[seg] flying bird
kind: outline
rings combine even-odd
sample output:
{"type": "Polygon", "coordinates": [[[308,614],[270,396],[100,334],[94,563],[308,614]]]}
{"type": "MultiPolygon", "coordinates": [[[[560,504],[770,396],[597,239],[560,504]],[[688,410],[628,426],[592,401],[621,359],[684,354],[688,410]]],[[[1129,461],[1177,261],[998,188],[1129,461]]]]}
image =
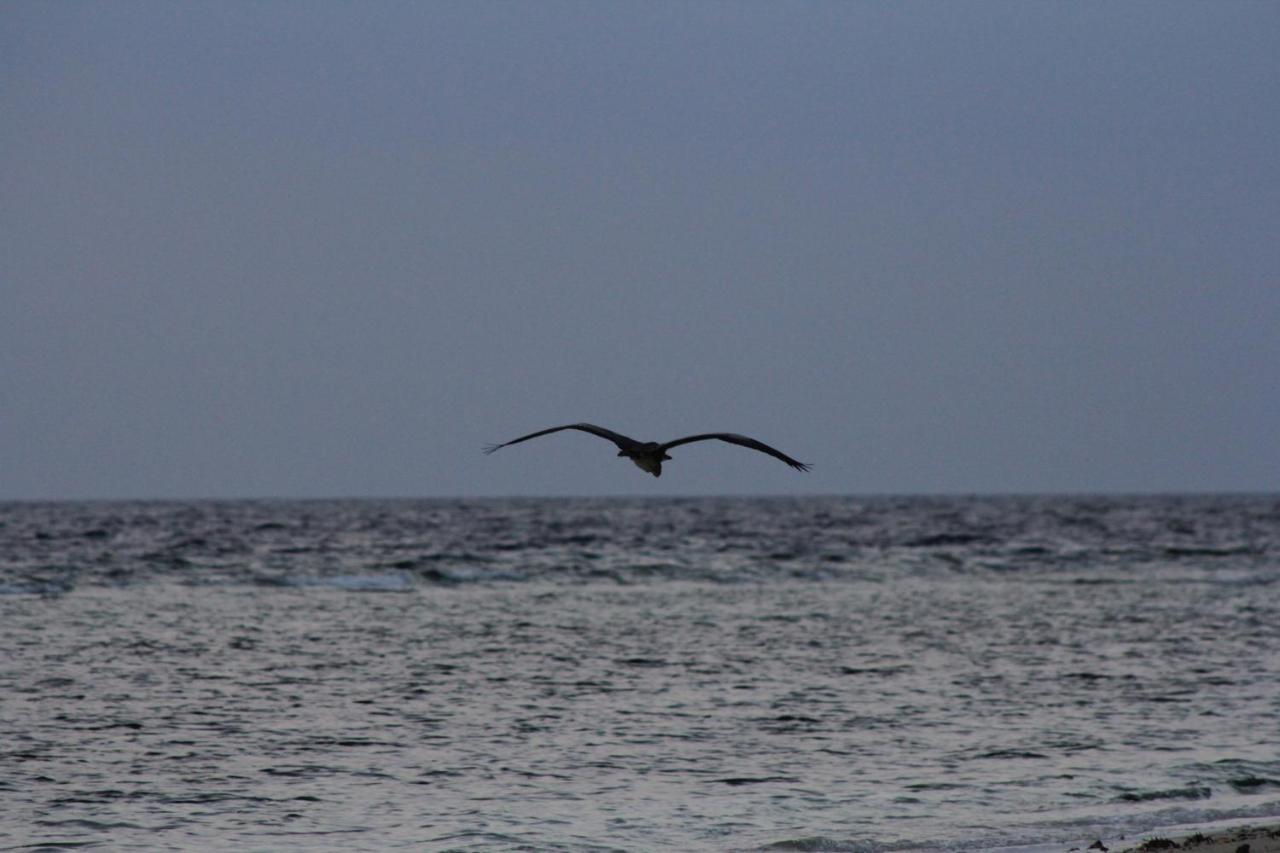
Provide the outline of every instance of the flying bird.
{"type": "Polygon", "coordinates": [[[570,429],[587,432],[613,442],[619,449],[618,456],[629,458],[640,469],[657,477],[661,476],[663,462],[672,459],[665,451],[677,446],[694,442],[714,439],[742,446],[768,454],[801,471],[809,471],[810,465],[797,461],[778,450],[750,437],[732,433],[710,433],[687,436],[663,443],[653,442],[641,442],[604,428],[589,423],[577,423],[548,428],[499,444],[488,445],[484,449],[484,454],[490,454],[503,447],[559,431],[570,429]]]}

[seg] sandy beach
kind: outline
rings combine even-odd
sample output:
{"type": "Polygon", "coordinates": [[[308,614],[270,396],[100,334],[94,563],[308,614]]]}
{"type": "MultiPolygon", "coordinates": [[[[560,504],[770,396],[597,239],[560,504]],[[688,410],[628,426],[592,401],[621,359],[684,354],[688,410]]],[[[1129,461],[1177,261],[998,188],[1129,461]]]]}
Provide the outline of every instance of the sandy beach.
{"type": "Polygon", "coordinates": [[[1090,846],[1075,849],[1107,851],[1111,853],[1152,853],[1156,851],[1175,850],[1195,851],[1195,853],[1280,853],[1280,824],[1231,827],[1208,834],[1197,832],[1180,836],[1166,836],[1154,833],[1135,844],[1126,842],[1108,847],[1098,841],[1090,846]]]}

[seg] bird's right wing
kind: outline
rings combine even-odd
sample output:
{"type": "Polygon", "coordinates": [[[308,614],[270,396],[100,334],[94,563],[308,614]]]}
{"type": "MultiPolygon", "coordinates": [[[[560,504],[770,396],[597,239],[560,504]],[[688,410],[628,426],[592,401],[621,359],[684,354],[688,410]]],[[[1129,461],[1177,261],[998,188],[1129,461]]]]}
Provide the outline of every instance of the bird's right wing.
{"type": "Polygon", "coordinates": [[[795,469],[801,471],[808,471],[811,466],[807,463],[800,462],[772,447],[758,440],[742,435],[731,433],[711,433],[688,436],[667,442],[661,446],[663,451],[688,443],[707,440],[718,440],[745,447],[765,453],[778,459],[795,469]]]}
{"type": "Polygon", "coordinates": [[[486,445],[483,453],[490,454],[503,447],[559,431],[569,429],[584,431],[613,442],[623,451],[640,444],[633,439],[602,427],[586,423],[578,423],[553,427],[542,430],[499,444],[486,445]]]}

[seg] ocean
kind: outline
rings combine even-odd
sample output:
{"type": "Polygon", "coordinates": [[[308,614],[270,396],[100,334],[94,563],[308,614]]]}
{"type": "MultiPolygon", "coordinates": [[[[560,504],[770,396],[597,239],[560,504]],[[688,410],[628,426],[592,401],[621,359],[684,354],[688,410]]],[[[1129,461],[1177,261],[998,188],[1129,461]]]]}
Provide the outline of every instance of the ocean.
{"type": "Polygon", "coordinates": [[[112,502],[0,503],[0,849],[205,850],[1057,850],[1174,825],[1280,816],[1280,496],[879,497],[112,502]]]}

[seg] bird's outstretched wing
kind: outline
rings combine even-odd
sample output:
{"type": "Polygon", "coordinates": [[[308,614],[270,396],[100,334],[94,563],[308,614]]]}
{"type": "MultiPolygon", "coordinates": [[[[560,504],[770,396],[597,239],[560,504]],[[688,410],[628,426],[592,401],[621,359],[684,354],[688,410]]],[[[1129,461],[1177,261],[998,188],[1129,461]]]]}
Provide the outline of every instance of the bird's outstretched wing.
{"type": "Polygon", "coordinates": [[[710,433],[688,436],[664,443],[661,447],[663,452],[677,446],[694,442],[714,439],[742,446],[768,454],[782,461],[793,468],[802,471],[808,471],[811,466],[793,459],[780,451],[757,440],[742,435],[730,433],[710,433]]]}
{"type": "Polygon", "coordinates": [[[587,432],[611,441],[624,451],[640,444],[640,443],[628,437],[604,428],[586,423],[577,423],[553,427],[542,430],[499,444],[487,445],[484,449],[484,454],[490,454],[503,447],[566,429],[572,429],[587,432]]]}

